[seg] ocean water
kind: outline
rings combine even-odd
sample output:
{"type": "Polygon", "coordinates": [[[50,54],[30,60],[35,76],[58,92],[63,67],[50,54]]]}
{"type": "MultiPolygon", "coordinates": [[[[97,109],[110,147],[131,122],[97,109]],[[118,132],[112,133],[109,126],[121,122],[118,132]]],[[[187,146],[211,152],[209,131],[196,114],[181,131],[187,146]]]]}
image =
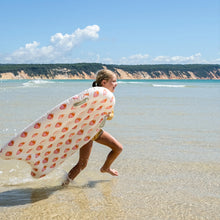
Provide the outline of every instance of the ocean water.
{"type": "MultiPolygon", "coordinates": [[[[220,116],[220,81],[205,80],[119,80],[115,93],[116,99],[115,114],[114,119],[106,123],[105,130],[109,132],[123,144],[124,150],[111,167],[118,170],[120,175],[116,177],[98,172],[109,151],[107,147],[94,143],[88,166],[68,187],[60,187],[67,173],[77,161],[78,153],[67,159],[60,167],[42,179],[33,179],[30,174],[31,166],[21,161],[0,159],[0,219],[119,219],[159,219],[163,220],[200,219],[216,220],[220,219],[220,116]]],[[[91,86],[92,80],[0,80],[0,148],[8,141],[30,123],[59,103],[91,86]]]]}

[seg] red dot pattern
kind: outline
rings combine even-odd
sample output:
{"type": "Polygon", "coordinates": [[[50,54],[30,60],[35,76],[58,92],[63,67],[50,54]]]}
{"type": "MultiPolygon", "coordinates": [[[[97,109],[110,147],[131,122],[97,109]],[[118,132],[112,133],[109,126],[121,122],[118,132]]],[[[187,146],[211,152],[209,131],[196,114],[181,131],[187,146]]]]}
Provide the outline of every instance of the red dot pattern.
{"type": "Polygon", "coordinates": [[[64,160],[72,155],[81,147],[93,138],[100,128],[102,122],[108,114],[112,112],[115,102],[114,95],[108,90],[102,87],[94,87],[80,93],[80,94],[71,97],[64,102],[54,108],[45,115],[43,116],[37,121],[33,123],[15,137],[1,149],[0,156],[4,159],[16,159],[25,161],[32,166],[31,175],[35,178],[40,178],[45,176],[64,162],[64,160]]]}

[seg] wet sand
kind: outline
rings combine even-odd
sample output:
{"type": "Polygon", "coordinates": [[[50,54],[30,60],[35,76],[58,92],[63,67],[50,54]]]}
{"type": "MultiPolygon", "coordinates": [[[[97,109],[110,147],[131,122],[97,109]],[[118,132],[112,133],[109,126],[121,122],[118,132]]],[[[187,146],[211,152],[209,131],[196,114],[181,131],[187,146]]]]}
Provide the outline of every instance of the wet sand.
{"type": "MultiPolygon", "coordinates": [[[[153,83],[139,83],[119,84],[116,96],[116,106],[114,119],[106,124],[105,129],[115,136],[124,145],[124,151],[111,167],[119,170],[119,176],[115,177],[98,172],[110,150],[96,143],[94,145],[88,166],[73,183],[66,187],[60,187],[66,174],[77,161],[78,153],[68,159],[57,169],[46,177],[39,180],[33,179],[30,175],[30,166],[20,161],[4,161],[0,159],[0,219],[101,219],[129,219],[194,220],[220,220],[220,214],[219,210],[220,204],[220,150],[219,146],[220,140],[220,132],[219,128],[220,118],[220,108],[219,85],[190,83],[183,87],[182,82],[175,83],[176,87],[160,86],[161,82],[155,87],[149,85],[153,83]]],[[[39,114],[44,113],[47,100],[42,94],[47,90],[52,92],[51,100],[46,109],[58,102],[56,91],[53,93],[55,86],[63,93],[58,99],[63,100],[72,86],[71,84],[61,85],[44,84],[39,87],[22,88],[12,102],[13,95],[18,89],[4,91],[5,99],[10,97],[7,102],[7,106],[16,106],[16,119],[12,108],[8,109],[0,105],[1,112],[0,121],[5,123],[0,125],[1,135],[1,144],[12,136],[14,129],[23,128],[25,123],[31,122],[39,114]],[[29,98],[29,91],[41,105],[31,105],[32,110],[23,115],[23,108],[29,103],[21,102],[25,97],[29,98]]],[[[86,85],[80,85],[83,89],[86,85]]],[[[2,104],[4,100],[0,100],[2,104]]]]}

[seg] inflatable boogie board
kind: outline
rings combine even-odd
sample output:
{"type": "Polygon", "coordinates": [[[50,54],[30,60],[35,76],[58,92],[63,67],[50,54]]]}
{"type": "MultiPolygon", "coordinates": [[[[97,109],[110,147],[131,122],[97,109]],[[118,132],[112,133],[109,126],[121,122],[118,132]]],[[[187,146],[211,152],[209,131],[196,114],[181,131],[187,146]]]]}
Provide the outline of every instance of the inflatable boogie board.
{"type": "Polygon", "coordinates": [[[108,114],[112,112],[115,102],[114,95],[108,89],[101,87],[94,87],[80,93],[68,99],[54,108],[39,119],[31,124],[15,137],[0,150],[0,157],[7,160],[13,159],[22,160],[30,164],[32,168],[31,175],[35,178],[41,178],[63,163],[65,159],[74,154],[78,149],[91,140],[104,124],[108,116],[108,114]]]}

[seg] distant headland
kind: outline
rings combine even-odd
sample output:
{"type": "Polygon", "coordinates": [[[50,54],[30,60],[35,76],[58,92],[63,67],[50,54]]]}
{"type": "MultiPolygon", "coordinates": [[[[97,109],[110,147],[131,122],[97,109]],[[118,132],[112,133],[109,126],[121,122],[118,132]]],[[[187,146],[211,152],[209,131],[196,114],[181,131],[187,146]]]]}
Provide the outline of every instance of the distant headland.
{"type": "Polygon", "coordinates": [[[118,79],[220,79],[220,65],[216,64],[188,64],[184,65],[178,64],[171,64],[149,65],[110,65],[98,63],[77,63],[73,64],[0,64],[0,79],[94,79],[97,71],[104,68],[109,69],[113,71],[118,75],[118,79]]]}

